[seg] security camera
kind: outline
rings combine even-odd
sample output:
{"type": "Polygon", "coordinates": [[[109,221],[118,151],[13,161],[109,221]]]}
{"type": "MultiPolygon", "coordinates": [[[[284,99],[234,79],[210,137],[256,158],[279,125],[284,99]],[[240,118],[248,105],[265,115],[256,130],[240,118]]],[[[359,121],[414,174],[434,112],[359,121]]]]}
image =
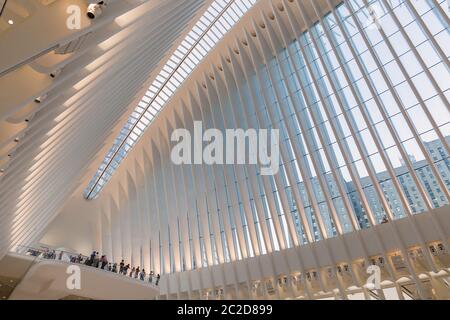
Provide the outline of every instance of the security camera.
{"type": "Polygon", "coordinates": [[[61,72],[61,69],[58,69],[54,71],[55,72],[50,73],[50,77],[54,78],[58,77],[61,72]]]}
{"type": "Polygon", "coordinates": [[[40,103],[46,99],[48,95],[46,94],[45,94],[41,96],[36,98],[34,101],[37,103],[40,103]]]}
{"type": "Polygon", "coordinates": [[[99,2],[88,5],[87,12],[87,17],[90,19],[94,19],[101,15],[103,12],[103,10],[106,6],[106,2],[104,1],[99,1],[99,2]]]}

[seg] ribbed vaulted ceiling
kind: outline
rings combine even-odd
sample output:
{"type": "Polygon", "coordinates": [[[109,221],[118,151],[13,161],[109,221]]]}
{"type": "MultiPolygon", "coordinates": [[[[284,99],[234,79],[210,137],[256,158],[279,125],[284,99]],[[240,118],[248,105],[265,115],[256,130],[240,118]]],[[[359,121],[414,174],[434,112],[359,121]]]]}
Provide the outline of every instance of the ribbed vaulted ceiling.
{"type": "Polygon", "coordinates": [[[108,139],[122,118],[127,116],[139,98],[140,92],[158,71],[158,67],[165,61],[164,57],[172,52],[210,1],[200,0],[158,0],[146,1],[134,0],[118,1],[110,0],[103,14],[94,20],[88,20],[84,14],[89,1],[81,0],[73,1],[58,0],[54,1],[20,1],[21,9],[7,2],[0,21],[0,225],[0,257],[16,245],[29,243],[38,238],[45,227],[57,214],[58,210],[79,184],[81,178],[95,156],[108,143],[108,139]],[[81,30],[70,30],[66,28],[67,8],[71,4],[79,5],[82,9],[81,30]],[[10,19],[14,19],[14,25],[4,25],[10,19]],[[24,13],[19,19],[17,13],[24,13]]]}

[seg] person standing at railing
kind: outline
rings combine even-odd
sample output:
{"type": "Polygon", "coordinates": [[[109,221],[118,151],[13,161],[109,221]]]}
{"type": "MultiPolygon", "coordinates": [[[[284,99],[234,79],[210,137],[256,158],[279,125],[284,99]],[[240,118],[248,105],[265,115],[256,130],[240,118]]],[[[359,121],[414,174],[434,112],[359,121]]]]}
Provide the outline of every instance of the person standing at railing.
{"type": "Polygon", "coordinates": [[[100,261],[101,265],[101,269],[103,269],[104,270],[108,263],[108,261],[106,255],[102,255],[100,261]]]}
{"type": "Polygon", "coordinates": [[[154,273],[153,271],[150,271],[149,276],[149,283],[152,283],[152,280],[154,273]]]}
{"type": "Polygon", "coordinates": [[[156,279],[155,285],[158,286],[160,278],[160,274],[157,274],[156,279]]]}
{"type": "Polygon", "coordinates": [[[132,267],[130,273],[129,277],[130,276],[132,278],[135,272],[135,267],[132,267]]]}
{"type": "Polygon", "coordinates": [[[128,271],[130,268],[130,264],[127,264],[123,269],[123,275],[125,275],[126,276],[128,272],[128,271]]]}
{"type": "Polygon", "coordinates": [[[119,266],[120,266],[119,269],[119,274],[124,274],[124,269],[125,263],[124,265],[124,260],[122,259],[119,266]]]}
{"type": "Polygon", "coordinates": [[[139,279],[138,278],[140,271],[140,267],[138,266],[135,271],[135,277],[134,275],[135,279],[139,279]]]}
{"type": "Polygon", "coordinates": [[[145,269],[141,269],[143,270],[140,272],[140,280],[144,281],[145,279],[146,274],[145,269]]]}
{"type": "Polygon", "coordinates": [[[94,267],[97,268],[99,267],[100,260],[98,254],[98,253],[97,251],[94,257],[93,264],[92,266],[94,267]]]}

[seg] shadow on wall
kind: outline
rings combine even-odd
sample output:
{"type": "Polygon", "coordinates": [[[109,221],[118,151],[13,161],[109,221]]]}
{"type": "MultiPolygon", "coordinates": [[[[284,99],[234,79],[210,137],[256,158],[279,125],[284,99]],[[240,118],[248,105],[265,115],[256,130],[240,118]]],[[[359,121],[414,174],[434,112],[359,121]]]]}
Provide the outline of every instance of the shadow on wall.
{"type": "MultiPolygon", "coordinates": [[[[79,195],[72,197],[66,204],[55,219],[50,223],[39,242],[39,246],[55,248],[68,248],[72,252],[80,252],[88,255],[95,247],[98,251],[101,241],[95,238],[95,234],[101,234],[101,220],[100,211],[97,207],[97,201],[84,201],[80,191],[79,195]]],[[[103,218],[108,220],[109,218],[105,216],[103,218]]]]}

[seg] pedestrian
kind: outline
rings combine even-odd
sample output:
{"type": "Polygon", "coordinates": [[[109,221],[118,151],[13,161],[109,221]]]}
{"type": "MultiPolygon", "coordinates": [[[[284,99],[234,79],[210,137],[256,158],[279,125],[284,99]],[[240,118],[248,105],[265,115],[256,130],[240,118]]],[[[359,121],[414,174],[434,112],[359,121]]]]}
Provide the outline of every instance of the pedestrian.
{"type": "Polygon", "coordinates": [[[99,266],[100,260],[98,254],[98,252],[96,252],[95,256],[94,254],[93,267],[98,268],[99,266]]]}
{"type": "Polygon", "coordinates": [[[125,267],[124,260],[122,259],[119,266],[120,266],[119,271],[120,274],[123,274],[124,270],[124,265],[125,267]]]}
{"type": "Polygon", "coordinates": [[[140,267],[138,266],[135,271],[135,278],[137,279],[139,275],[140,271],[140,267]]]}
{"type": "Polygon", "coordinates": [[[101,269],[105,269],[106,265],[107,267],[108,261],[106,255],[102,255],[101,260],[101,269]]]}
{"type": "Polygon", "coordinates": [[[141,273],[140,271],[140,280],[144,281],[145,280],[146,272],[145,274],[145,269],[142,269],[141,273]]]}
{"type": "Polygon", "coordinates": [[[128,272],[129,268],[130,270],[130,265],[128,264],[124,267],[123,271],[123,275],[125,275],[126,276],[128,272]]]}
{"type": "Polygon", "coordinates": [[[149,283],[152,283],[152,280],[154,273],[153,271],[150,271],[149,276],[149,283]]]}

